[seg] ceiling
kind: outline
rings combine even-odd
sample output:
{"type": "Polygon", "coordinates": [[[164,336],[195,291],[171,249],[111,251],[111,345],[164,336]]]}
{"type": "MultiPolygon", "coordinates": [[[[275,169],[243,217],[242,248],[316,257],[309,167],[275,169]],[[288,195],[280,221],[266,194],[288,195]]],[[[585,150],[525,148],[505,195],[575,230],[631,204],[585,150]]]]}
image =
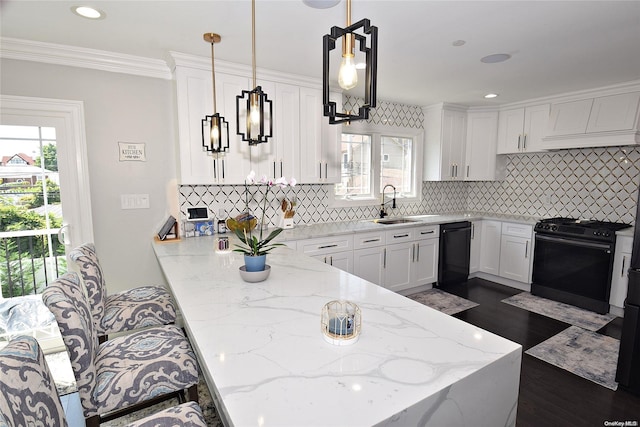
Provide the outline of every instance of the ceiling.
{"type": "MultiPolygon", "coordinates": [[[[504,104],[576,90],[587,89],[640,79],[640,1],[454,1],[352,0],[352,22],[366,17],[379,28],[378,99],[415,105],[426,105],[442,101],[476,106],[504,104]],[[483,64],[481,58],[498,52],[513,56],[507,62],[483,64]],[[490,91],[501,95],[487,101],[482,96],[490,91]],[[465,40],[464,46],[452,46],[455,40],[465,40]]],[[[222,42],[215,45],[215,59],[251,65],[251,2],[247,0],[169,1],[101,1],[87,0],[83,3],[106,11],[106,18],[92,21],[73,14],[70,7],[83,2],[14,0],[0,0],[0,36],[90,48],[166,60],[170,50],[210,58],[210,45],[201,38],[206,31],[221,34],[222,42]]],[[[345,27],[345,0],[329,9],[312,9],[300,0],[256,0],[257,67],[322,78],[322,37],[334,25],[345,27]]]]}

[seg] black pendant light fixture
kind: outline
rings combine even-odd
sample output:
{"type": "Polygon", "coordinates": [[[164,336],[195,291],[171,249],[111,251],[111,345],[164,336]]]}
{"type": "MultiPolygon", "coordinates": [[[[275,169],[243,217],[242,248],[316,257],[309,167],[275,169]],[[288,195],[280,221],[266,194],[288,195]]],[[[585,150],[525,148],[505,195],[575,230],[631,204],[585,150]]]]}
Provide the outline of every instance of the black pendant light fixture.
{"type": "Polygon", "coordinates": [[[266,143],[268,139],[272,137],[272,101],[268,99],[267,94],[263,92],[261,86],[257,86],[256,77],[255,28],[255,0],[252,0],[252,61],[253,83],[254,90],[249,91],[243,90],[241,94],[236,96],[236,108],[237,134],[241,136],[243,141],[247,141],[250,146],[256,145],[262,143],[266,143]]]}
{"type": "Polygon", "coordinates": [[[376,107],[377,67],[377,42],[378,28],[371,25],[369,19],[363,19],[351,25],[351,0],[346,0],[347,16],[346,28],[342,28],[335,26],[331,28],[330,34],[326,34],[323,39],[323,93],[324,115],[329,117],[329,124],[335,124],[368,119],[370,109],[376,107]],[[357,114],[336,111],[336,103],[329,100],[329,92],[330,53],[336,46],[336,40],[342,38],[342,60],[338,75],[338,82],[341,88],[345,90],[352,89],[358,85],[358,79],[355,61],[355,51],[356,47],[365,54],[366,62],[364,89],[364,103],[359,109],[357,114]],[[366,46],[368,37],[370,41],[370,47],[366,46]],[[361,33],[355,32],[361,29],[361,33]]]}
{"type": "Polygon", "coordinates": [[[202,122],[202,140],[203,150],[214,153],[226,152],[229,148],[229,136],[228,123],[223,116],[217,113],[216,102],[216,89],[215,78],[214,55],[214,44],[220,42],[221,38],[218,34],[212,33],[205,33],[203,37],[205,41],[211,44],[211,57],[213,97],[213,115],[206,115],[202,122]]]}

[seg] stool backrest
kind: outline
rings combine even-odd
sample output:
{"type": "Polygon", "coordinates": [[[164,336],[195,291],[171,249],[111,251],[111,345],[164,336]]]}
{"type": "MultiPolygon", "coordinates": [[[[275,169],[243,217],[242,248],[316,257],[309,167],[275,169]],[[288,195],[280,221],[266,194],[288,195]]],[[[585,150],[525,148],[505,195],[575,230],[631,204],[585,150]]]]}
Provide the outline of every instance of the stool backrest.
{"type": "Polygon", "coordinates": [[[77,273],[67,273],[55,280],[46,287],[43,293],[43,301],[55,317],[69,355],[85,417],[86,418],[97,414],[97,404],[94,398],[93,389],[96,383],[96,374],[95,359],[98,347],[98,336],[92,319],[88,301],[77,273]]]}
{"type": "Polygon", "coordinates": [[[35,338],[28,336],[20,336],[11,340],[0,352],[0,426],[31,426],[42,425],[67,427],[68,426],[59,396],[43,353],[35,338]]]}
{"type": "Polygon", "coordinates": [[[106,286],[102,269],[93,243],[85,243],[72,250],[69,254],[69,258],[75,266],[75,268],[81,275],[89,301],[94,324],[99,335],[103,335],[105,332],[102,323],[102,319],[105,314],[105,307],[107,296],[106,286]]]}

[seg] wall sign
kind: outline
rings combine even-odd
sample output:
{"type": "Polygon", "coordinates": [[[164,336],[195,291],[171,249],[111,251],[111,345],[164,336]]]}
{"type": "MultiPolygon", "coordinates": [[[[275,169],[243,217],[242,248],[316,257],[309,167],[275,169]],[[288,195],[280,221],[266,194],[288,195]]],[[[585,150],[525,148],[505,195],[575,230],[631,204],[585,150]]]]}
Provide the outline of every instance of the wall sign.
{"type": "Polygon", "coordinates": [[[146,160],[145,143],[140,143],[118,142],[119,150],[119,161],[140,161],[145,162],[146,160]]]}

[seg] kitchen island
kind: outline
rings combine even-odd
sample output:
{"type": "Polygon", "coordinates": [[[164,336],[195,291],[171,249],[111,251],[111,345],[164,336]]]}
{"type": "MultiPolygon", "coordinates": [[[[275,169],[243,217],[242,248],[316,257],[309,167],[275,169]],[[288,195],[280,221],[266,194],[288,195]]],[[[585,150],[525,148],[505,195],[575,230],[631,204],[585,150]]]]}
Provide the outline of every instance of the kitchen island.
{"type": "Polygon", "coordinates": [[[402,426],[423,425],[514,426],[516,418],[521,358],[521,346],[287,248],[279,248],[267,257],[272,272],[266,282],[243,283],[238,271],[243,262],[241,254],[215,252],[215,237],[201,237],[172,242],[153,242],[154,250],[177,303],[186,329],[223,422],[229,426],[402,426]],[[325,303],[338,299],[351,300],[362,310],[362,332],[357,342],[347,346],[335,346],[324,340],[320,327],[320,312],[325,303]]]}

